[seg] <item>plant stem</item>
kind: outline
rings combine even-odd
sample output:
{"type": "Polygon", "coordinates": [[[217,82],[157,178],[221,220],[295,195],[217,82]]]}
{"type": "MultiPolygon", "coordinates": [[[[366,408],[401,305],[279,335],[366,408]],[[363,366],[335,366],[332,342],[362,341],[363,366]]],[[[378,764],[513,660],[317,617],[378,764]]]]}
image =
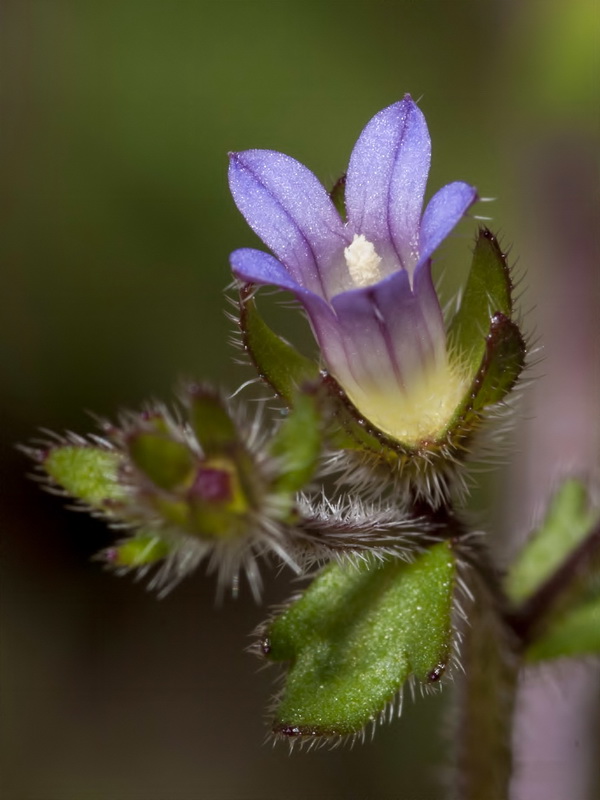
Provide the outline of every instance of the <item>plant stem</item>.
{"type": "Polygon", "coordinates": [[[505,622],[504,601],[496,573],[487,563],[487,553],[478,547],[477,560],[470,559],[469,587],[474,595],[467,613],[469,623],[464,632],[461,660],[465,670],[456,695],[458,727],[455,739],[454,797],[464,800],[508,800],[512,768],[511,738],[518,670],[520,663],[518,642],[505,622]]]}

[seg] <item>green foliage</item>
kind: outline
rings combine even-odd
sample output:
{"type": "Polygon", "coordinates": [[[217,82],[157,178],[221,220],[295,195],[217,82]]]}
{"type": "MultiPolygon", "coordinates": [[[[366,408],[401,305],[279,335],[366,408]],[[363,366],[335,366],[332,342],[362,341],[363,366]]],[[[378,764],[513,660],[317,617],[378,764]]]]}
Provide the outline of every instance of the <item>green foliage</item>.
{"type": "Polygon", "coordinates": [[[269,383],[276,393],[285,401],[288,406],[292,405],[298,388],[306,382],[313,381],[319,377],[319,370],[317,364],[299,353],[294,347],[273,332],[260,315],[255,302],[248,290],[242,290],[240,297],[240,315],[239,322],[243,338],[243,342],[260,376],[269,383]]]}
{"type": "Polygon", "coordinates": [[[104,554],[107,561],[114,567],[120,567],[133,568],[152,564],[165,558],[170,552],[169,545],[155,533],[140,531],[133,537],[117,543],[104,554]]]}
{"type": "Polygon", "coordinates": [[[600,654],[600,595],[593,599],[572,608],[561,614],[549,624],[547,628],[541,635],[537,637],[527,651],[526,656],[528,660],[533,662],[552,659],[565,656],[582,656],[596,654],[600,654]]]}
{"type": "Polygon", "coordinates": [[[290,735],[344,735],[358,731],[379,715],[411,673],[422,682],[437,681],[449,658],[451,631],[450,619],[456,563],[449,543],[441,543],[424,552],[412,564],[397,560],[344,563],[334,562],[324,569],[300,598],[269,625],[263,645],[270,660],[290,662],[284,689],[275,713],[274,731],[290,735]]]}
{"type": "Polygon", "coordinates": [[[506,577],[505,588],[510,599],[516,604],[524,602],[550,578],[555,572],[584,541],[593,528],[600,520],[600,512],[590,506],[586,487],[576,479],[569,479],[563,483],[554,496],[546,516],[542,524],[527,543],[511,567],[506,577]]]}
{"type": "Polygon", "coordinates": [[[171,490],[189,483],[193,476],[194,464],[194,458],[187,445],[174,439],[162,434],[141,431],[133,434],[128,439],[127,444],[129,455],[134,465],[158,487],[167,490],[171,490]]]}
{"type": "Polygon", "coordinates": [[[485,341],[485,347],[481,366],[473,384],[468,403],[468,409],[479,413],[486,407],[500,402],[513,387],[522,371],[525,364],[526,346],[517,325],[502,314],[498,313],[492,318],[488,335],[485,341]]]}
{"type": "Polygon", "coordinates": [[[125,499],[125,492],[118,479],[122,456],[117,452],[87,445],[61,445],[49,449],[42,462],[42,466],[53,481],[73,497],[95,507],[104,509],[125,499]]]}
{"type": "Polygon", "coordinates": [[[320,404],[315,394],[297,393],[291,410],[272,440],[271,447],[271,454],[281,460],[281,470],[275,482],[275,489],[286,492],[296,492],[302,489],[311,479],[316,469],[322,446],[322,421],[320,404]]]}
{"type": "Polygon", "coordinates": [[[191,387],[188,398],[189,417],[192,428],[202,448],[204,454],[208,457],[222,453],[226,450],[233,448],[239,442],[239,436],[234,423],[220,395],[212,389],[205,387],[191,387]]]}
{"type": "Polygon", "coordinates": [[[449,329],[449,340],[452,349],[459,360],[469,365],[473,377],[479,368],[485,353],[487,336],[491,319],[498,312],[510,319],[512,315],[512,285],[505,255],[500,248],[496,237],[486,228],[481,228],[474,249],[472,264],[459,309],[453,319],[449,329]]]}

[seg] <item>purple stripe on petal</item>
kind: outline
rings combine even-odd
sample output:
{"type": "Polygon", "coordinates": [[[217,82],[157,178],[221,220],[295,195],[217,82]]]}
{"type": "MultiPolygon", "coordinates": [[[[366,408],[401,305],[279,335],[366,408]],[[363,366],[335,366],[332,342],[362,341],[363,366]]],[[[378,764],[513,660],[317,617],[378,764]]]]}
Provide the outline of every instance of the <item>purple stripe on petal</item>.
{"type": "Polygon", "coordinates": [[[430,200],[425,210],[421,223],[419,250],[419,259],[421,263],[429,259],[434,251],[462,218],[468,209],[477,199],[477,192],[475,188],[463,182],[453,182],[440,189],[430,200]]]}
{"type": "Polygon", "coordinates": [[[431,262],[427,261],[418,265],[413,276],[413,292],[421,315],[423,327],[427,330],[429,340],[431,344],[431,356],[440,366],[446,359],[446,332],[443,314],[431,274],[431,262]]]}
{"type": "Polygon", "coordinates": [[[368,391],[369,387],[384,391],[389,390],[390,384],[396,384],[401,391],[403,383],[403,365],[396,360],[396,348],[385,319],[381,313],[375,300],[373,287],[344,292],[333,299],[332,304],[337,315],[346,350],[348,375],[335,374],[339,381],[352,395],[352,383],[356,384],[360,392],[368,391]]]}
{"type": "Polygon", "coordinates": [[[381,316],[384,320],[394,347],[394,358],[401,368],[404,380],[408,383],[428,365],[433,365],[440,350],[443,355],[445,351],[445,335],[439,302],[431,284],[431,294],[427,282],[421,281],[411,289],[408,272],[401,271],[385,279],[373,288],[374,298],[381,316]],[[438,329],[438,321],[442,321],[442,328],[438,329]]]}
{"type": "Polygon", "coordinates": [[[403,266],[409,269],[416,262],[418,255],[419,224],[430,161],[430,139],[424,116],[408,94],[403,100],[390,106],[377,114],[367,125],[358,140],[352,153],[346,181],[346,204],[349,222],[354,230],[373,242],[378,252],[383,258],[387,274],[403,266]]]}
{"type": "Polygon", "coordinates": [[[327,299],[335,290],[341,276],[336,273],[344,267],[342,250],[349,243],[343,224],[328,194],[313,173],[293,158],[274,151],[264,150],[250,150],[231,155],[229,174],[230,187],[236,204],[252,228],[285,265],[296,282],[305,288],[327,299]]]}

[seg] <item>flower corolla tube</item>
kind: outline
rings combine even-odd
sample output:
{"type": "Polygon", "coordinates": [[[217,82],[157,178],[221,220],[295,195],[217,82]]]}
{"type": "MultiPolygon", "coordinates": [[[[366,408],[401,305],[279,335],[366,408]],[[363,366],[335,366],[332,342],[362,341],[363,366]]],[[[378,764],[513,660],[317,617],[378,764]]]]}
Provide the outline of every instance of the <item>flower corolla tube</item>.
{"type": "Polygon", "coordinates": [[[430,139],[424,115],[408,94],[403,99],[376,114],[362,132],[352,152],[345,182],[346,221],[341,217],[331,197],[311,171],[291,157],[271,150],[251,150],[230,154],[229,180],[234,201],[250,226],[275,255],[249,248],[235,250],[230,258],[234,276],[244,283],[273,285],[293,293],[306,310],[326,366],[359,414],[389,437],[411,446],[442,436],[469,386],[469,375],[448,350],[443,315],[431,276],[431,256],[478,197],[475,188],[463,182],[452,182],[436,192],[422,212],[431,154],[430,139]]]}

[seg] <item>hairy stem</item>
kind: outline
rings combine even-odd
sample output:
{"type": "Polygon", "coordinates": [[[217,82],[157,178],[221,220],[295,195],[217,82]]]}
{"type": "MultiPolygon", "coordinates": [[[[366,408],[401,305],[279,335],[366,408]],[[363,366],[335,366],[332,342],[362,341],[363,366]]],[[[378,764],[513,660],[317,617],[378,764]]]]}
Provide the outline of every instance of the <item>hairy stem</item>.
{"type": "Polygon", "coordinates": [[[454,796],[464,800],[508,800],[512,768],[511,735],[519,664],[518,643],[505,621],[503,597],[495,571],[486,565],[487,553],[477,552],[477,565],[473,563],[468,583],[473,595],[468,612],[469,626],[465,629],[461,657],[465,672],[458,687],[456,716],[459,724],[455,737],[455,755],[454,796]]]}

